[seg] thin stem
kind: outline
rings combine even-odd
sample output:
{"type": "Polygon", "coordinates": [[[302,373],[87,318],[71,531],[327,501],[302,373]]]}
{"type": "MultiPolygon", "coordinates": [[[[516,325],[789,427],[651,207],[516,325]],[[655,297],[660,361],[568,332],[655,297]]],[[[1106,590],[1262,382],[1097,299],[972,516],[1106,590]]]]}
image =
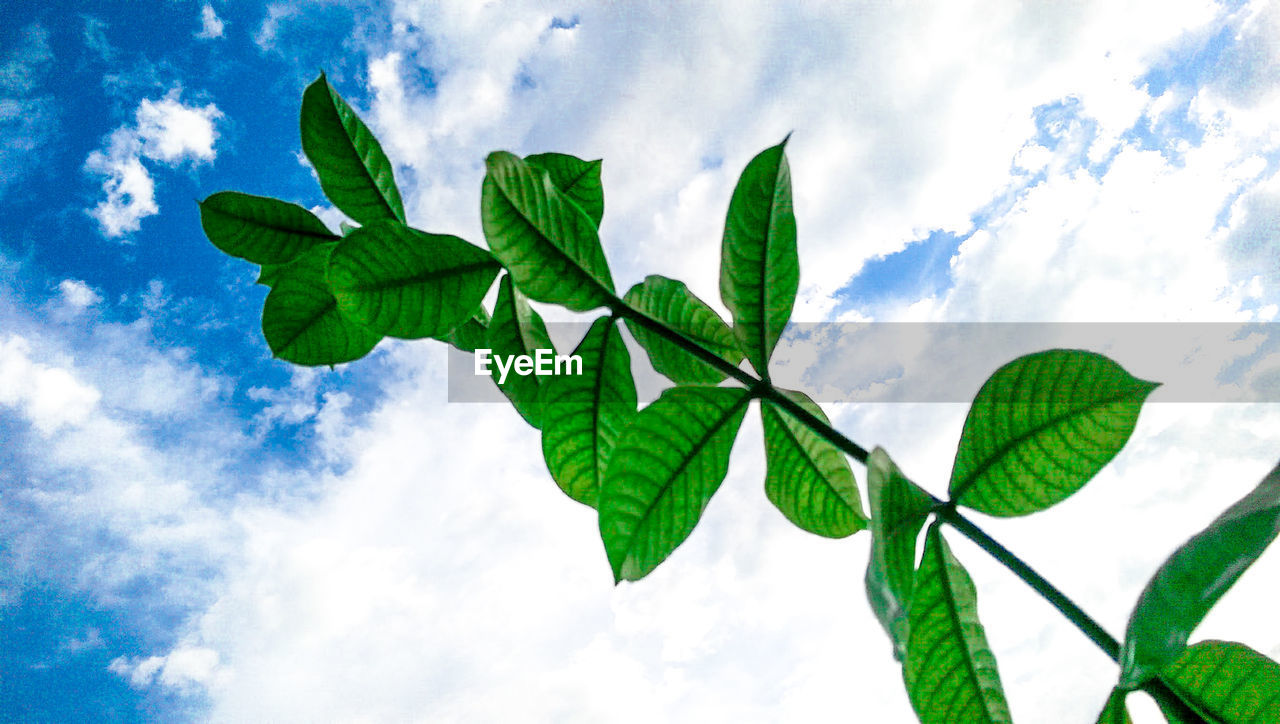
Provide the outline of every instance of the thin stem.
{"type": "MultiPolygon", "coordinates": [[[[752,391],[752,395],[781,407],[823,438],[865,466],[868,459],[867,450],[775,388],[770,380],[757,377],[722,358],[681,334],[613,296],[608,307],[614,316],[630,320],[674,344],[741,383],[752,391]]],[[[934,512],[938,519],[949,525],[973,542],[1008,569],[1052,605],[1114,662],[1119,664],[1120,643],[1073,601],[1027,564],[971,521],[960,514],[953,503],[945,503],[930,494],[934,502],[934,512]]],[[[1185,721],[1197,721],[1195,712],[1158,676],[1141,687],[1166,710],[1182,715],[1185,721]]]]}
{"type": "Polygon", "coordinates": [[[1069,598],[1018,557],[957,511],[954,506],[944,505],[934,511],[937,516],[980,547],[1030,586],[1042,597],[1057,609],[1115,662],[1119,664],[1120,643],[1069,598]]]}

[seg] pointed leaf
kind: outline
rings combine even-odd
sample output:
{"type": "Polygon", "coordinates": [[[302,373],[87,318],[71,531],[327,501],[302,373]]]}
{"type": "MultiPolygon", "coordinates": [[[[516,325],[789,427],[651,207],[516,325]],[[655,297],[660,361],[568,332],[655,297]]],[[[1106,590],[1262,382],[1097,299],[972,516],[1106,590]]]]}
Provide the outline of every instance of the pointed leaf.
{"type": "Polygon", "coordinates": [[[338,237],[330,232],[320,219],[303,207],[276,199],[228,191],[212,194],[199,204],[202,227],[210,241],[223,252],[259,264],[280,264],[290,261],[308,249],[319,244],[336,241],[338,237]]]}
{"type": "Polygon", "coordinates": [[[582,359],[581,374],[563,375],[548,378],[543,386],[542,448],[549,471],[560,488],[573,499],[592,507],[596,507],[608,459],[622,431],[636,414],[637,395],[630,367],[630,356],[612,317],[597,318],[574,353],[582,359]]]}
{"type": "Polygon", "coordinates": [[[1161,673],[1161,677],[1176,694],[1199,714],[1200,720],[1212,724],[1260,724],[1280,721],[1280,664],[1244,645],[1232,642],[1211,640],[1198,643],[1186,649],[1176,661],[1161,673]]]}
{"type": "Polygon", "coordinates": [[[464,351],[473,353],[479,348],[484,347],[487,342],[487,330],[491,317],[487,311],[482,306],[474,316],[442,337],[443,340],[464,351]]]}
{"type": "Polygon", "coordinates": [[[877,447],[871,452],[867,462],[868,488],[871,511],[872,546],[866,577],[867,594],[874,612],[893,642],[895,657],[900,660],[905,656],[909,627],[907,615],[912,596],[917,540],[933,504],[931,497],[905,477],[882,448],[877,447]]]}
{"type": "Polygon", "coordinates": [[[950,484],[951,500],[992,516],[1019,516],[1042,510],[1064,500],[1085,484],[1120,451],[1133,431],[1142,403],[1159,384],[1136,379],[1113,361],[1101,355],[1083,350],[1054,349],[1020,357],[997,370],[985,383],[974,400],[965,423],[955,459],[950,484]]]}
{"type": "Polygon", "coordinates": [[[328,277],[343,313],[380,334],[409,339],[444,335],[473,316],[501,268],[488,252],[455,236],[424,233],[392,220],[381,220],[364,226],[345,237],[331,256],[328,277]]]}
{"type": "Polygon", "coordinates": [[[1097,724],[1133,724],[1125,702],[1128,692],[1116,687],[1111,693],[1102,712],[1097,720],[1097,724]]]}
{"type": "MultiPolygon", "coordinates": [[[[847,460],[840,450],[774,403],[764,400],[761,407],[767,464],[765,487],[767,497],[789,520],[802,529],[818,535],[834,538],[846,537],[866,528],[867,524],[853,473],[847,460]]],[[[787,396],[819,419],[829,424],[829,420],[817,404],[800,392],[786,392],[787,396]]]]}
{"type": "Polygon", "coordinates": [[[597,228],[601,222],[604,210],[604,202],[603,189],[600,176],[602,160],[585,161],[570,155],[557,153],[544,153],[525,157],[525,161],[530,165],[547,171],[554,185],[583,211],[587,214],[597,228]]]}
{"type": "Polygon", "coordinates": [[[1121,685],[1130,689],[1138,686],[1172,662],[1181,654],[1191,633],[1217,601],[1280,533],[1280,468],[1279,464],[1247,495],[1224,512],[1202,531],[1191,538],[1169,557],[1146,586],[1130,618],[1121,655],[1122,668],[1121,685]]]}
{"type": "Polygon", "coordinates": [[[381,337],[343,315],[338,308],[337,301],[322,273],[333,245],[322,245],[311,249],[279,272],[264,303],[262,322],[264,336],[274,355],[289,362],[306,366],[333,365],[358,359],[370,353],[381,337]]]}
{"type": "Polygon", "coordinates": [[[798,287],[799,269],[789,167],[785,158],[785,141],[765,150],[752,159],[743,172],[731,198],[722,245],[720,287],[723,302],[732,314],[735,334],[756,372],[767,379],[769,358],[790,317],[798,287]]]}
{"type": "MultiPolygon", "coordinates": [[[[629,306],[660,322],[736,366],[743,356],[733,332],[714,310],[696,296],[681,282],[657,275],[650,275],[629,290],[623,299],[629,306]]],[[[677,346],[628,319],[627,325],[637,342],[646,351],[655,370],[679,384],[714,384],[724,380],[726,375],[677,346]]]]}
{"type": "Polygon", "coordinates": [[[640,412],[626,430],[612,452],[601,491],[599,526],[615,580],[639,580],[657,567],[690,535],[708,502],[727,474],[729,454],[751,397],[746,389],[703,387],[678,387],[665,390],[658,400],[640,412]]]}
{"type": "Polygon", "coordinates": [[[909,697],[922,724],[1010,723],[1011,719],[994,658],[978,616],[975,588],[969,575],[951,553],[940,533],[940,525],[934,524],[928,531],[920,567],[916,575],[909,611],[909,639],[904,672],[909,697]]]}
{"type": "Polygon", "coordinates": [[[482,188],[481,221],[490,248],[507,269],[519,290],[533,300],[563,305],[573,311],[587,311],[610,302],[614,287],[594,223],[577,205],[557,189],[546,171],[532,166],[513,154],[501,151],[490,154],[486,160],[487,172],[482,188]]]}
{"type": "MultiPolygon", "coordinates": [[[[554,355],[555,350],[540,315],[530,307],[523,295],[513,287],[510,276],[504,275],[501,280],[494,311],[488,327],[486,345],[494,356],[508,357],[525,355],[534,357],[539,349],[548,350],[554,355]]],[[[535,428],[540,428],[542,416],[541,395],[541,378],[535,375],[520,375],[511,365],[504,381],[496,360],[491,360],[489,366],[492,378],[523,418],[535,428]]]]}
{"type": "Polygon", "coordinates": [[[300,120],[302,148],[315,170],[325,195],[346,215],[363,225],[382,219],[406,220],[401,198],[395,183],[392,166],[377,140],[353,110],[329,84],[323,73],[304,91],[300,120]]]}

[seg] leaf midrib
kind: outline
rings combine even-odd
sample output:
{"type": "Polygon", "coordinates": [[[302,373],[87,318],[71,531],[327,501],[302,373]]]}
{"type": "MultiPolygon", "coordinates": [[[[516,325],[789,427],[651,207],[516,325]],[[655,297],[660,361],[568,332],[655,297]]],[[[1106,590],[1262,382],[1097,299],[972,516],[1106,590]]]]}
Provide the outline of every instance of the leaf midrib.
{"type": "Polygon", "coordinates": [[[287,341],[280,346],[281,353],[285,351],[292,345],[325,315],[337,308],[337,301],[335,297],[330,296],[323,306],[315,313],[309,316],[304,323],[299,325],[297,331],[289,337],[287,341]]]}
{"type": "Polygon", "coordinates": [[[978,698],[982,701],[983,710],[988,721],[993,722],[997,721],[991,710],[990,705],[974,662],[968,640],[964,633],[963,623],[959,617],[957,602],[952,585],[952,572],[947,565],[945,543],[940,530],[935,528],[933,534],[937,537],[939,544],[935,549],[943,585],[941,586],[947,605],[947,612],[963,650],[962,658],[969,673],[978,698]]]}
{"type": "MultiPolygon", "coordinates": [[[[1125,401],[1142,392],[1141,385],[1134,385],[1129,389],[1108,397],[1091,401],[1088,407],[1070,411],[1060,416],[1049,419],[1014,437],[991,453],[968,475],[956,486],[950,497],[954,501],[959,502],[963,496],[975,484],[977,480],[1020,444],[1053,427],[1073,418],[1079,417],[1100,407],[1125,401]]],[[[994,402],[987,404],[1023,404],[1027,405],[1042,404],[1055,404],[1051,401],[1045,403],[1027,402],[1012,402],[1008,403],[994,402]]]]}
{"type": "MultiPolygon", "coordinates": [[[[356,140],[347,125],[343,120],[338,104],[346,102],[339,98],[335,98],[335,92],[325,77],[324,81],[325,96],[328,101],[323,107],[331,112],[349,145],[341,147],[347,156],[354,159],[355,163],[359,166],[375,192],[376,197],[392,218],[399,220],[402,218],[396,211],[367,164],[364,157],[356,148],[356,140]]],[[[358,122],[362,123],[351,108],[352,118],[358,122]]],[[[376,142],[370,133],[372,142],[376,142]]]]}
{"type": "Polygon", "coordinates": [[[707,431],[694,445],[680,463],[659,487],[659,494],[654,496],[647,504],[642,514],[638,517],[634,532],[629,538],[624,561],[633,555],[633,544],[639,536],[640,529],[650,518],[659,501],[673,488],[674,482],[720,431],[731,417],[737,414],[738,410],[750,402],[752,396],[743,389],[741,399],[733,404],[707,431]]]}
{"type": "Polygon", "coordinates": [[[501,266],[496,261],[486,260],[453,267],[431,270],[404,277],[398,277],[379,282],[359,283],[344,287],[344,291],[361,292],[379,292],[422,284],[446,277],[462,275],[492,267],[496,268],[501,266]]]}
{"type": "Polygon", "coordinates": [[[825,490],[839,501],[850,514],[854,512],[852,507],[840,492],[832,484],[825,471],[818,467],[817,462],[801,442],[795,432],[782,416],[780,410],[769,403],[771,412],[779,417],[778,423],[785,429],[785,433],[799,451],[801,456],[806,462],[808,467],[821,481],[825,490]]]}
{"type": "Polygon", "coordinates": [[[336,241],[342,238],[327,231],[323,232],[293,227],[282,226],[276,223],[268,222],[249,216],[240,215],[209,205],[207,201],[201,203],[201,207],[213,213],[231,219],[251,224],[277,232],[312,238],[324,239],[328,241],[336,241]]]}

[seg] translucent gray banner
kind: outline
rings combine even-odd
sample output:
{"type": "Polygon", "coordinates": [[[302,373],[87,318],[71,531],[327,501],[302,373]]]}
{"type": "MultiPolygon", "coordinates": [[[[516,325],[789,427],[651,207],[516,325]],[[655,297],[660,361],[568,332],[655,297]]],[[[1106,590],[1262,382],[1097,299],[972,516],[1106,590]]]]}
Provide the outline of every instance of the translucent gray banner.
{"type": "MultiPolygon", "coordinates": [[[[1150,398],[1150,402],[1280,402],[1280,324],[1246,323],[810,323],[790,325],[774,352],[770,372],[776,386],[803,391],[818,402],[968,402],[994,370],[1021,355],[1052,348],[1085,349],[1108,356],[1137,378],[1163,383],[1150,398]]],[[[450,347],[448,362],[448,400],[459,402],[496,402],[505,399],[487,375],[476,375],[474,355],[450,347]]],[[[653,371],[645,354],[625,332],[641,402],[653,399],[672,383],[653,371]]],[[[559,354],[570,354],[588,329],[590,323],[556,323],[547,325],[559,354]]]]}

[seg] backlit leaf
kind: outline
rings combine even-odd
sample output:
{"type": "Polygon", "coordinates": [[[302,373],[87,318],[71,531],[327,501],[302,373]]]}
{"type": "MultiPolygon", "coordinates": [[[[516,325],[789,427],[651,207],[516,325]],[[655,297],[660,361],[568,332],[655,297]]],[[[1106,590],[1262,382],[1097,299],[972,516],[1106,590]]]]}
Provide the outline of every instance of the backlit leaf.
{"type": "Polygon", "coordinates": [[[786,139],[780,144],[765,150],[750,161],[740,177],[730,202],[722,245],[720,284],[722,300],[731,313],[739,344],[758,374],[767,378],[769,358],[789,319],[798,287],[799,267],[789,168],[784,150],[786,139]]]}
{"type": "Polygon", "coordinates": [[[363,225],[382,219],[406,220],[401,198],[395,183],[392,166],[377,140],[353,110],[329,84],[323,73],[304,91],[300,119],[302,149],[316,172],[325,195],[346,215],[363,225]]]}
{"type": "Polygon", "coordinates": [[[546,171],[531,165],[513,154],[499,151],[490,154],[486,160],[487,173],[482,188],[481,221],[489,247],[506,268],[521,292],[536,301],[559,304],[576,311],[587,311],[610,302],[614,287],[595,225],[581,208],[558,190],[546,171]]]}
{"type": "Polygon", "coordinates": [[[277,199],[228,191],[212,194],[199,204],[202,227],[211,242],[223,252],[262,265],[271,265],[289,262],[308,249],[319,244],[336,241],[338,237],[330,232],[320,219],[303,207],[277,199]]]}
{"type": "Polygon", "coordinates": [[[1102,712],[1097,720],[1097,724],[1133,724],[1125,702],[1128,692],[1117,687],[1111,693],[1102,712]]]}
{"type": "Polygon", "coordinates": [[[1121,685],[1131,689],[1138,686],[1180,656],[1191,633],[1218,600],[1280,533],[1280,466],[1277,466],[1248,494],[1184,544],[1167,559],[1145,588],[1130,618],[1121,655],[1122,668],[1121,685]]]}
{"type": "Polygon", "coordinates": [[[596,320],[573,354],[582,358],[581,374],[549,377],[543,385],[542,448],[549,471],[561,489],[575,500],[595,508],[609,457],[620,434],[636,413],[637,395],[630,367],[630,356],[612,317],[603,317],[596,320]]]}
{"type": "Polygon", "coordinates": [[[652,571],[688,537],[727,472],[730,451],[751,397],[746,389],[689,386],[666,389],[656,402],[640,411],[615,446],[607,468],[599,504],[599,526],[615,580],[638,580],[652,571]]]}
{"type": "MultiPolygon", "coordinates": [[[[696,296],[681,282],[657,275],[650,275],[629,290],[623,299],[629,306],[660,322],[736,366],[743,356],[733,332],[714,310],[696,296]]],[[[641,325],[628,320],[627,325],[637,342],[646,351],[655,370],[679,384],[715,384],[725,379],[725,374],[641,325]]]]}
{"type": "MultiPolygon", "coordinates": [[[[761,409],[767,465],[765,487],[767,497],[792,523],[809,532],[832,538],[846,537],[867,527],[855,479],[847,459],[840,450],[774,403],[764,399],[761,409]]],[[[787,392],[788,397],[819,419],[829,424],[829,420],[817,404],[800,392],[787,392]]]]}
{"type": "Polygon", "coordinates": [[[558,153],[544,153],[525,157],[525,161],[530,165],[547,171],[555,187],[572,201],[590,218],[596,227],[600,225],[604,210],[604,197],[600,174],[601,168],[601,160],[585,161],[570,155],[558,153]]]}
{"type": "Polygon", "coordinates": [[[1070,496],[1092,478],[1120,451],[1134,429],[1142,403],[1159,384],[1137,379],[1103,355],[1081,350],[1054,349],[1020,357],[997,370],[985,383],[973,401],[959,442],[950,482],[951,500],[992,516],[1019,516],[1043,510],[1070,496]]]}
{"type": "Polygon", "coordinates": [[[909,608],[909,639],[903,672],[909,697],[922,724],[1008,724],[1011,720],[995,661],[978,618],[975,589],[969,575],[951,553],[936,523],[929,529],[909,608]]]}
{"type": "Polygon", "coordinates": [[[901,660],[905,655],[909,629],[908,612],[912,596],[917,540],[932,507],[931,497],[905,477],[882,448],[877,447],[870,454],[867,461],[868,490],[871,513],[872,543],[865,583],[873,611],[889,635],[894,647],[895,658],[901,660]]]}
{"type": "Polygon", "coordinates": [[[323,273],[332,245],[322,245],[313,248],[285,267],[272,282],[271,290],[264,303],[262,322],[264,337],[276,357],[302,366],[333,365],[358,359],[370,353],[381,337],[342,314],[323,273]]]}
{"type": "MultiPolygon", "coordinates": [[[[518,290],[514,289],[509,276],[504,275],[501,279],[494,311],[487,330],[486,347],[492,350],[492,355],[507,358],[515,356],[536,356],[538,349],[547,350],[554,355],[554,348],[542,319],[518,290]]],[[[510,366],[505,381],[501,381],[501,371],[496,359],[491,359],[489,365],[492,378],[523,418],[535,428],[540,428],[542,415],[541,398],[541,377],[534,375],[520,375],[510,366]]]]}
{"type": "Polygon", "coordinates": [[[392,220],[382,220],[365,225],[346,236],[331,255],[328,278],[343,313],[380,334],[403,338],[418,338],[444,335],[473,316],[501,268],[488,252],[455,236],[424,233],[392,220]]]}
{"type": "Polygon", "coordinates": [[[1267,724],[1280,721],[1280,664],[1242,644],[1208,639],[1187,648],[1176,661],[1162,672],[1162,677],[1168,686],[1200,716],[1202,721],[1212,724],[1267,724]]]}

